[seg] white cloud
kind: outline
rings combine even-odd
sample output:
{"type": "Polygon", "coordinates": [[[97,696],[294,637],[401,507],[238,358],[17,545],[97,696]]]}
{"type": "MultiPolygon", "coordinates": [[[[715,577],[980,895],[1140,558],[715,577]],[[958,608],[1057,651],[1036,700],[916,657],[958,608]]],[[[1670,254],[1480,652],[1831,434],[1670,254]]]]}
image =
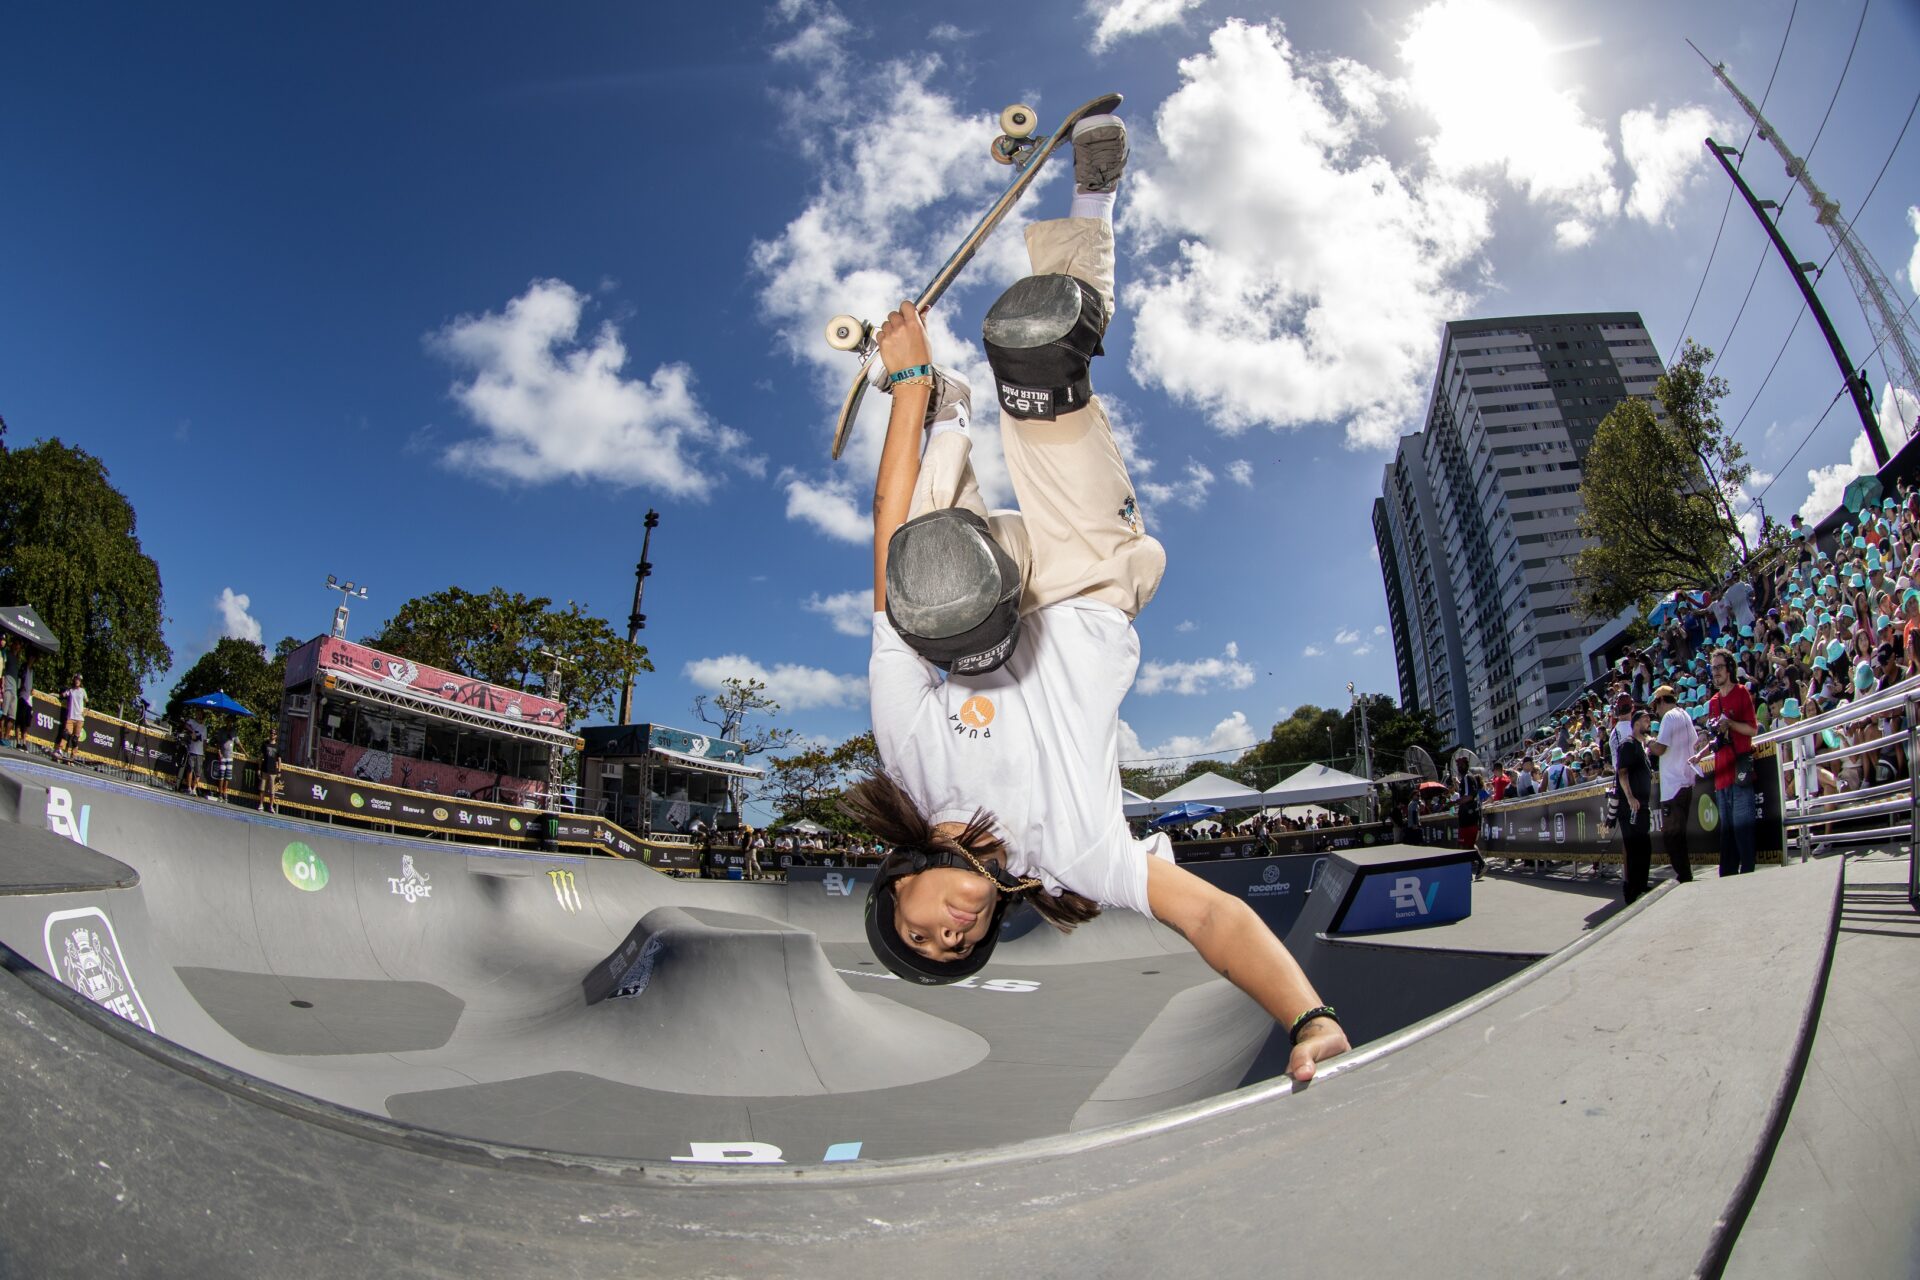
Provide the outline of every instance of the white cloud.
{"type": "Polygon", "coordinates": [[[831,475],[821,479],[807,479],[788,469],[781,476],[787,495],[786,514],[789,518],[809,523],[830,537],[850,543],[871,543],[873,535],[872,516],[857,509],[851,481],[845,476],[831,475]]]}
{"type": "Polygon", "coordinates": [[[1908,278],[1910,286],[1916,293],[1920,293],[1920,206],[1910,206],[1907,213],[1908,222],[1916,235],[1916,242],[1908,263],[1908,278]]]}
{"type": "Polygon", "coordinates": [[[1172,483],[1146,482],[1137,485],[1140,494],[1148,503],[1157,505],[1174,503],[1195,509],[1203,503],[1215,479],[1214,473],[1202,463],[1190,458],[1183,469],[1185,478],[1172,483]]]}
{"type": "Polygon", "coordinates": [[[821,668],[782,663],[770,668],[743,655],[730,654],[687,662],[684,668],[685,676],[698,687],[713,692],[719,691],[724,680],[730,677],[759,680],[765,684],[767,694],[788,711],[822,707],[854,706],[864,703],[868,695],[865,676],[836,674],[821,668]]]}
{"type": "Polygon", "coordinates": [[[1221,656],[1185,662],[1148,661],[1142,665],[1134,685],[1135,692],[1149,696],[1165,692],[1187,695],[1207,693],[1216,688],[1238,689],[1248,687],[1254,680],[1253,667],[1239,660],[1237,643],[1228,643],[1221,656]]]}
{"type": "Polygon", "coordinates": [[[538,483],[564,478],[622,485],[651,485],[681,497],[704,498],[713,489],[717,461],[744,461],[744,435],[713,420],[693,394],[693,371],[683,363],[662,363],[646,380],[622,376],[629,355],[613,322],[603,322],[583,341],[579,330],[590,298],[560,279],[537,280],[499,312],[460,316],[429,337],[428,346],[466,374],[449,392],[485,434],[453,445],[443,456],[454,467],[499,480],[538,483]]]}
{"type": "MultiPolygon", "coordinates": [[[[1806,476],[1812,490],[1797,512],[1810,523],[1817,523],[1841,505],[1846,487],[1856,476],[1875,473],[1878,469],[1869,441],[1863,431],[1853,435],[1847,460],[1807,471],[1806,476]]],[[[1878,420],[1884,440],[1890,452],[1897,452],[1910,436],[1913,424],[1920,413],[1920,400],[1905,390],[1884,383],[1877,410],[1878,420]]]]}
{"type": "Polygon", "coordinates": [[[1251,488],[1253,484],[1253,466],[1249,460],[1239,459],[1228,463],[1228,474],[1234,483],[1251,488]]]}
{"type": "Polygon", "coordinates": [[[1388,628],[1384,624],[1374,626],[1371,633],[1375,636],[1383,636],[1387,634],[1388,628]]]}
{"type": "Polygon", "coordinates": [[[251,602],[248,594],[234,592],[230,587],[223,587],[214,605],[220,617],[222,636],[260,643],[263,635],[261,624],[249,612],[251,602]]]}
{"type": "Polygon", "coordinates": [[[1183,85],[1162,104],[1154,120],[1159,155],[1129,179],[1134,189],[1123,206],[1144,250],[1177,245],[1177,257],[1122,293],[1137,317],[1130,368],[1137,379],[1201,407],[1224,432],[1342,420],[1351,446],[1389,446],[1422,408],[1441,323],[1468,312],[1470,299],[1450,281],[1477,253],[1489,234],[1487,198],[1444,180],[1402,174],[1368,146],[1367,131],[1377,123],[1387,83],[1357,64],[1302,61],[1277,27],[1232,21],[1212,33],[1208,50],[1179,64],[1183,85]]]}
{"type": "MultiPolygon", "coordinates": [[[[786,0],[777,15],[794,33],[776,48],[776,58],[802,72],[803,82],[775,90],[788,140],[816,175],[814,189],[776,237],[753,244],[751,256],[763,319],[774,329],[776,345],[805,370],[812,388],[821,451],[858,365],[850,357],[827,347],[822,336],[828,318],[843,312],[878,322],[921,287],[1007,181],[1007,170],[989,158],[986,142],[997,129],[991,112],[968,112],[939,90],[947,83],[938,55],[873,63],[860,61],[849,51],[853,25],[823,0],[786,0]]],[[[1004,506],[1013,497],[999,446],[997,407],[969,296],[991,296],[1028,271],[1021,228],[1038,203],[1036,191],[1009,217],[926,320],[934,358],[987,392],[976,396],[971,458],[987,503],[1004,506]]],[[[888,404],[885,394],[867,393],[839,468],[785,478],[789,517],[815,524],[831,536],[853,541],[848,513],[865,510],[836,501],[851,493],[851,475],[865,484],[877,468],[888,404]]],[[[1060,181],[1050,165],[1035,186],[1060,181]]]]}
{"type": "Polygon", "coordinates": [[[1568,249],[1582,247],[1591,242],[1595,231],[1590,224],[1578,219],[1565,219],[1555,224],[1555,240],[1558,247],[1568,249]]]}
{"type": "Polygon", "coordinates": [[[1354,649],[1353,653],[1356,657],[1369,655],[1372,651],[1372,646],[1369,644],[1362,644],[1354,649]]]}
{"type": "Polygon", "coordinates": [[[815,594],[802,604],[803,609],[826,616],[836,632],[850,636],[863,637],[871,635],[873,626],[873,591],[869,588],[840,592],[824,597],[815,594]]]}
{"type": "Polygon", "coordinates": [[[1352,645],[1358,643],[1361,638],[1361,632],[1355,628],[1342,628],[1336,634],[1333,641],[1338,645],[1352,645]]]}
{"type": "Polygon", "coordinates": [[[1318,646],[1310,643],[1303,648],[1302,656],[1308,658],[1313,658],[1324,656],[1326,651],[1318,646]]]}
{"type": "Polygon", "coordinates": [[[1619,120],[1623,157],[1635,176],[1625,203],[1625,212],[1649,223],[1672,225],[1672,210],[1707,158],[1703,139],[1726,131],[1726,127],[1704,106],[1691,104],[1670,110],[1663,118],[1651,109],[1629,110],[1619,120]]]}
{"type": "Polygon", "coordinates": [[[1258,737],[1243,712],[1236,711],[1216,724],[1205,736],[1176,735],[1151,748],[1142,744],[1137,734],[1124,719],[1119,722],[1119,759],[1123,765],[1132,766],[1159,761],[1171,762],[1220,752],[1223,761],[1229,758],[1225,753],[1244,750],[1254,745],[1258,737]]]}
{"type": "Polygon", "coordinates": [[[1621,198],[1610,177],[1615,158],[1604,128],[1587,114],[1567,84],[1571,73],[1538,30],[1522,14],[1486,0],[1440,0],[1414,14],[1400,47],[1409,95],[1435,122],[1437,129],[1426,144],[1437,170],[1446,175],[1501,174],[1532,201],[1585,218],[1608,218],[1617,212],[1621,198]]]}
{"type": "Polygon", "coordinates": [[[1193,632],[1198,629],[1198,624],[1189,619],[1181,622],[1175,627],[1175,631],[1183,634],[1193,632]]]}
{"type": "Polygon", "coordinates": [[[1093,36],[1093,46],[1096,52],[1103,52],[1121,39],[1177,23],[1186,11],[1199,6],[1204,0],[1087,0],[1083,13],[1098,19],[1093,36]]]}

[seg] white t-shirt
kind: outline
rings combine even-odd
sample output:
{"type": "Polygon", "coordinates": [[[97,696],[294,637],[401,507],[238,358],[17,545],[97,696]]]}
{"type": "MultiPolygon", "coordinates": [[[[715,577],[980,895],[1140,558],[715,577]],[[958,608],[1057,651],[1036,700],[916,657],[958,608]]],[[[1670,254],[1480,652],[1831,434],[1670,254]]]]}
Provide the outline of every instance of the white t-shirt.
{"type": "Polygon", "coordinates": [[[84,719],[85,705],[85,692],[83,687],[72,687],[65,691],[65,719],[69,721],[77,721],[84,719]]]}
{"type": "Polygon", "coordinates": [[[1692,785],[1698,774],[1690,759],[1697,746],[1697,731],[1691,718],[1676,705],[1662,716],[1657,740],[1665,749],[1659,757],[1660,795],[1662,804],[1672,800],[1681,789],[1692,785]]]}
{"type": "Polygon", "coordinates": [[[190,755],[199,756],[204,755],[206,736],[205,726],[196,720],[191,719],[187,722],[188,742],[188,751],[190,755]]]}
{"type": "Polygon", "coordinates": [[[1134,841],[1123,816],[1118,767],[1118,710],[1138,668],[1139,640],[1125,614],[1109,605],[1077,597],[1025,614],[1016,652],[1002,668],[986,676],[948,678],[908,647],[882,613],[875,613],[870,676],[873,727],[879,755],[890,773],[932,823],[969,820],[980,807],[996,815],[1010,873],[1041,878],[1050,892],[1066,888],[1099,902],[1148,914],[1147,857],[1174,858],[1166,835],[1134,841]]]}
{"type": "Polygon", "coordinates": [[[1738,625],[1750,625],[1756,620],[1752,604],[1753,591],[1750,585],[1743,581],[1736,581],[1723,592],[1723,599],[1731,609],[1733,621],[1738,625]]]}

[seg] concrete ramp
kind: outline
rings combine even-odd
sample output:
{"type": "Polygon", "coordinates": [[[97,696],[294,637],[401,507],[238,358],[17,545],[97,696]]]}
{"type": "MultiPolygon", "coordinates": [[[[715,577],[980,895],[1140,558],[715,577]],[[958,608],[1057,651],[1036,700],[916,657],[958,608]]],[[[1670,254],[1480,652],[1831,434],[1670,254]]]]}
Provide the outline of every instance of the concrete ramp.
{"type": "Polygon", "coordinates": [[[977,1034],[877,996],[855,994],[830,965],[813,934],[762,918],[697,908],[659,907],[641,920],[614,954],[590,971],[582,984],[586,1004],[578,1019],[615,1025],[634,1051],[640,1075],[650,1088],[749,1097],[771,1097],[878,1090],[933,1080],[970,1068],[988,1056],[989,1044],[977,1034]]]}

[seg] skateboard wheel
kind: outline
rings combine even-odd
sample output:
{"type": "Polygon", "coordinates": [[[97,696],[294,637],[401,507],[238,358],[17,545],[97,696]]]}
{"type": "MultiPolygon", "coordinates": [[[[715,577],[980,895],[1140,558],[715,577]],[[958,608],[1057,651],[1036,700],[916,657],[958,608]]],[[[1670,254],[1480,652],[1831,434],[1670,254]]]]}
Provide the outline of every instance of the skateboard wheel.
{"type": "Polygon", "coordinates": [[[1011,138],[1020,139],[1030,137],[1036,131],[1037,115],[1033,108],[1024,104],[1014,104],[1004,108],[999,117],[999,123],[1003,132],[1011,138]]]}
{"type": "Polygon", "coordinates": [[[1023,145],[1023,141],[1003,134],[994,139],[990,148],[993,159],[1002,165],[1012,165],[1023,145]]]}
{"type": "Polygon", "coordinates": [[[825,334],[828,345],[835,350],[854,351],[860,348],[867,336],[867,325],[851,315],[841,314],[832,318],[826,325],[825,334]]]}

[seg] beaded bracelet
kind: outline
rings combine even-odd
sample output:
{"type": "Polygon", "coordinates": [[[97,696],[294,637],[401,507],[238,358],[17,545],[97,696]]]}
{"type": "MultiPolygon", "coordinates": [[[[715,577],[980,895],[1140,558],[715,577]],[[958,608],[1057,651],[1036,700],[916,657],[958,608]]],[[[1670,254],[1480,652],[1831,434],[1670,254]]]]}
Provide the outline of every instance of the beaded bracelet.
{"type": "Polygon", "coordinates": [[[1311,1020],[1323,1017],[1337,1022],[1337,1015],[1333,1006],[1321,1005],[1306,1010],[1294,1020],[1290,1032],[1290,1041],[1296,1045],[1302,1030],[1311,1020]]]}

